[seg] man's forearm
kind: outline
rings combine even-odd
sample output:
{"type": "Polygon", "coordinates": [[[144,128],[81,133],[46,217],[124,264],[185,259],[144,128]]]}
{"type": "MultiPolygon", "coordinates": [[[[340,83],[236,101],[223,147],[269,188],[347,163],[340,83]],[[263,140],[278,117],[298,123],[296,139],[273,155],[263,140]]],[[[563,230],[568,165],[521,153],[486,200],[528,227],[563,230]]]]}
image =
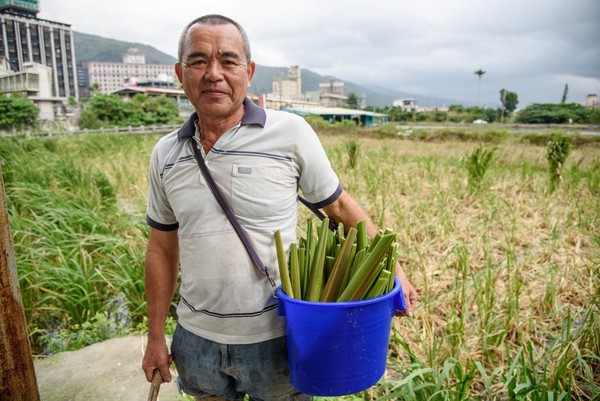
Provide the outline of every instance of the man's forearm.
{"type": "Polygon", "coordinates": [[[338,223],[342,222],[346,231],[351,227],[356,227],[359,221],[364,220],[367,227],[367,233],[372,239],[377,233],[377,229],[370,218],[358,204],[347,192],[343,191],[339,198],[333,203],[327,206],[323,209],[327,215],[333,219],[338,223]]]}
{"type": "Polygon", "coordinates": [[[176,237],[171,234],[152,231],[146,255],[145,278],[146,292],[148,308],[148,324],[149,338],[160,338],[164,337],[164,329],[170,306],[174,296],[177,284],[179,255],[177,250],[178,248],[176,237]]]}
{"type": "Polygon", "coordinates": [[[177,277],[177,268],[174,269],[163,264],[152,254],[147,255],[145,283],[148,307],[148,325],[149,337],[160,337],[164,336],[165,323],[168,315],[169,308],[175,293],[177,277]]]}

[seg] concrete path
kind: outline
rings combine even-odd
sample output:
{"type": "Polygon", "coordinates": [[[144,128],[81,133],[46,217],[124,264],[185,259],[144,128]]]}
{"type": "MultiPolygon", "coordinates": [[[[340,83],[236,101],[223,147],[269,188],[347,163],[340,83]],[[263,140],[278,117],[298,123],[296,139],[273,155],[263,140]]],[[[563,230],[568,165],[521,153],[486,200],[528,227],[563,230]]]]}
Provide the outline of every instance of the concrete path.
{"type": "MultiPolygon", "coordinates": [[[[59,353],[43,359],[35,359],[34,364],[41,401],[94,401],[99,400],[122,401],[147,401],[150,388],[150,384],[146,380],[141,367],[141,363],[146,344],[146,336],[127,336],[95,344],[76,351],[59,353]]],[[[159,400],[163,401],[184,400],[183,395],[178,395],[174,380],[170,383],[163,383],[160,388],[159,400]]]]}

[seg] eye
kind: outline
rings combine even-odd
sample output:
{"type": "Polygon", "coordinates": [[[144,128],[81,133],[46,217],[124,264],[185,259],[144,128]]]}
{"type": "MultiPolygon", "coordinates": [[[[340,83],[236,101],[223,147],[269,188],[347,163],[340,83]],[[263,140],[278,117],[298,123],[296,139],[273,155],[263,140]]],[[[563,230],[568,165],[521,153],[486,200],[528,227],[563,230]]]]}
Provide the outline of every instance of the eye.
{"type": "Polygon", "coordinates": [[[226,68],[231,68],[236,67],[240,64],[237,61],[228,59],[226,59],[221,61],[222,66],[226,68]]]}
{"type": "Polygon", "coordinates": [[[207,64],[206,60],[202,59],[198,59],[190,62],[187,62],[186,65],[191,68],[196,68],[196,69],[200,68],[204,68],[207,64]]]}

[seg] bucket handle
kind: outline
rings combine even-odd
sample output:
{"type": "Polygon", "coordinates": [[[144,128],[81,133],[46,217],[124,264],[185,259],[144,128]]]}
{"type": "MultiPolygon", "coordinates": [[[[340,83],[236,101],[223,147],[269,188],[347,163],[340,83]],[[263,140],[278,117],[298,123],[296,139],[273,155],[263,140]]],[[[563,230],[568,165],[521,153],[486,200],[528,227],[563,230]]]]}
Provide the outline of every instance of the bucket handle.
{"type": "Polygon", "coordinates": [[[281,298],[276,296],[277,301],[278,305],[278,316],[285,316],[285,308],[284,303],[281,298]]]}
{"type": "Polygon", "coordinates": [[[395,282],[398,287],[399,287],[399,291],[395,294],[394,299],[394,309],[397,310],[406,310],[407,306],[403,291],[401,282],[398,278],[394,278],[395,282]]]}

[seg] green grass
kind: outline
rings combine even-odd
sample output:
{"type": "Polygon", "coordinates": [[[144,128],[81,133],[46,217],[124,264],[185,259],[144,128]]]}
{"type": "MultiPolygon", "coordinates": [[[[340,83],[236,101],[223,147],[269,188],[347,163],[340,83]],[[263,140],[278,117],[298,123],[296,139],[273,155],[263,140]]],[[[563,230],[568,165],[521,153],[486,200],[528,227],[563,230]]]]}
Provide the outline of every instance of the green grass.
{"type": "MultiPolygon", "coordinates": [[[[320,136],[345,188],[352,194],[381,228],[391,227],[398,233],[399,259],[421,297],[413,319],[394,319],[388,370],[378,385],[358,394],[333,398],[337,400],[591,400],[600,397],[599,273],[600,269],[600,149],[595,142],[573,141],[571,151],[562,168],[560,187],[549,191],[545,140],[486,133],[494,153],[493,163],[476,166],[486,182],[473,192],[463,157],[475,154],[483,135],[468,139],[469,131],[457,133],[426,133],[412,137],[352,134],[352,154],[360,154],[360,161],[349,168],[348,136],[325,133],[320,136]]],[[[94,134],[51,138],[0,138],[0,152],[22,295],[30,328],[47,346],[52,337],[77,346],[112,335],[110,330],[140,330],[146,310],[143,281],[143,262],[148,229],[144,223],[148,160],[157,135],[94,134]],[[86,327],[95,334],[91,338],[76,334],[86,327]]],[[[299,222],[305,222],[311,213],[301,207],[299,222]]]]}

